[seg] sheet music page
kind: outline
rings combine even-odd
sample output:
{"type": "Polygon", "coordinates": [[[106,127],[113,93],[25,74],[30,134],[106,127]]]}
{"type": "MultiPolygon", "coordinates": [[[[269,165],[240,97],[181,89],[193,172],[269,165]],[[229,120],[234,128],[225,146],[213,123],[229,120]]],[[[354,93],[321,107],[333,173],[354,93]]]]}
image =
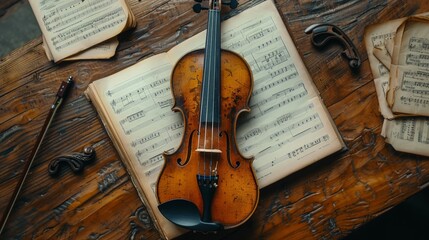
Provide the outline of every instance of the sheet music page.
{"type": "Polygon", "coordinates": [[[329,114],[324,107],[310,76],[285,26],[272,1],[267,1],[258,9],[250,9],[247,18],[242,18],[238,21],[227,21],[224,26],[223,43],[223,48],[234,51],[242,55],[251,67],[254,79],[254,85],[250,104],[251,112],[243,116],[239,123],[237,131],[237,141],[241,152],[248,156],[254,156],[254,165],[260,189],[342,148],[342,143],[332,125],[329,114]],[[257,20],[254,16],[262,16],[257,20]]]}
{"type": "Polygon", "coordinates": [[[29,0],[29,1],[51,53],[54,61],[58,61],[70,56],[115,36],[125,29],[129,16],[128,8],[124,0],[29,0]]]}
{"type": "Polygon", "coordinates": [[[369,26],[365,29],[364,40],[371,69],[374,79],[390,74],[388,68],[378,59],[374,53],[374,50],[379,49],[377,50],[382,52],[377,54],[390,58],[390,55],[385,46],[387,39],[393,39],[395,36],[397,28],[407,19],[405,18],[393,20],[387,22],[376,24],[369,26]]]}
{"type": "MultiPolygon", "coordinates": [[[[374,79],[380,110],[384,118],[381,135],[385,138],[385,142],[390,143],[395,150],[405,152],[422,155],[429,156],[429,130],[428,126],[429,122],[428,118],[408,117],[398,117],[398,115],[393,114],[387,103],[386,94],[389,87],[389,71],[381,77],[374,79]]],[[[393,48],[390,37],[383,42],[380,42],[377,46],[373,45],[366,45],[369,59],[371,59],[370,54],[371,50],[375,56],[374,50],[369,48],[374,47],[385,48],[390,56],[393,48]]],[[[371,69],[377,71],[372,75],[377,75],[379,62],[375,61],[370,61],[371,69]]],[[[367,32],[366,33],[376,36],[373,32],[367,32]]],[[[365,37],[366,41],[368,39],[366,35],[365,37]]],[[[378,27],[382,27],[381,23],[378,27]]],[[[378,32],[383,32],[379,30],[378,32]]]]}
{"type": "Polygon", "coordinates": [[[414,115],[429,116],[429,84],[428,80],[429,74],[429,17],[409,17],[398,29],[395,41],[392,59],[392,64],[391,68],[389,90],[387,94],[387,100],[394,113],[401,113],[414,115]]]}
{"type": "Polygon", "coordinates": [[[429,119],[425,118],[411,117],[405,117],[393,119],[394,116],[387,104],[386,97],[386,93],[389,82],[389,76],[384,76],[374,80],[375,85],[380,107],[380,110],[384,118],[381,135],[385,138],[385,142],[391,144],[394,149],[398,151],[422,155],[429,156],[429,119]]]}
{"type": "Polygon", "coordinates": [[[383,124],[383,129],[382,134],[386,137],[385,141],[393,146],[394,149],[398,151],[411,153],[425,156],[429,156],[429,119],[424,117],[407,117],[407,118],[395,120],[386,120],[383,124]]]}
{"type": "Polygon", "coordinates": [[[399,151],[422,155],[429,156],[429,119],[422,117],[403,117],[392,120],[388,119],[389,117],[393,116],[393,114],[388,107],[385,96],[389,79],[387,76],[385,76],[374,80],[376,87],[377,93],[382,114],[386,118],[383,123],[382,131],[381,135],[384,137],[386,142],[392,145],[393,148],[399,151]]]}

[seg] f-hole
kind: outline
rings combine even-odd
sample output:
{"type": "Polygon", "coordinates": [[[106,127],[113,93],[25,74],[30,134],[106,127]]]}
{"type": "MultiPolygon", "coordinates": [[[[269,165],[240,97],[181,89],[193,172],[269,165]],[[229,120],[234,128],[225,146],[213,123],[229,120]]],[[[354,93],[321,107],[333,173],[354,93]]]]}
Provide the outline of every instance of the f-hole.
{"type": "Polygon", "coordinates": [[[182,163],[182,158],[178,158],[177,161],[177,163],[178,165],[183,167],[184,166],[189,162],[191,153],[192,145],[192,141],[194,133],[198,131],[197,130],[193,130],[190,135],[188,145],[188,149],[186,158],[185,162],[182,163]]]}
{"type": "Polygon", "coordinates": [[[237,169],[240,165],[240,163],[241,162],[237,161],[234,163],[232,162],[231,157],[230,141],[228,133],[226,131],[222,131],[219,133],[219,137],[221,137],[221,138],[225,136],[227,145],[227,157],[228,163],[233,169],[237,169]]]}

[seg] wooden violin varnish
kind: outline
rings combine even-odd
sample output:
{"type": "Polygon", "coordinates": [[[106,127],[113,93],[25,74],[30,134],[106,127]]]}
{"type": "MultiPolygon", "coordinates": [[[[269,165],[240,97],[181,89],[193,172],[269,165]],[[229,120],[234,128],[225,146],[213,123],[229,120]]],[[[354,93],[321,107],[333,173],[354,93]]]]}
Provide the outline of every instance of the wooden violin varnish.
{"type": "MultiPolygon", "coordinates": [[[[174,153],[164,153],[165,162],[157,184],[157,196],[160,204],[158,208],[167,219],[179,226],[196,231],[210,232],[237,226],[245,222],[255,210],[259,199],[259,190],[252,164],[253,158],[247,158],[241,155],[236,143],[236,129],[237,119],[240,113],[250,111],[248,104],[252,90],[253,82],[250,68],[242,57],[232,52],[221,49],[220,24],[220,18],[222,1],[209,1],[208,12],[208,23],[205,49],[193,51],[184,56],[176,63],[171,76],[171,87],[174,100],[173,110],[181,112],[185,123],[185,127],[181,144],[174,153]]],[[[231,1],[227,3],[232,9],[237,6],[237,1],[231,1]]],[[[194,10],[201,11],[201,6],[197,5],[194,10]]]]}

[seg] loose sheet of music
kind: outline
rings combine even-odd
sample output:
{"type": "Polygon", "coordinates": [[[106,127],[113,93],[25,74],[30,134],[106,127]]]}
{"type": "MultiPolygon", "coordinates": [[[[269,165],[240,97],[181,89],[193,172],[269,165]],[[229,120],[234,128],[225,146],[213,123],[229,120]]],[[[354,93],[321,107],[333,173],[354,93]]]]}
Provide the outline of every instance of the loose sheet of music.
{"type": "MultiPolygon", "coordinates": [[[[421,109],[427,109],[427,105],[429,89],[427,72],[429,55],[427,49],[427,43],[429,43],[429,33],[421,21],[411,21],[411,25],[406,22],[413,18],[402,18],[378,24],[367,27],[365,34],[365,42],[369,60],[379,101],[380,111],[385,119],[384,121],[381,135],[385,137],[385,141],[393,146],[396,150],[411,153],[422,155],[429,156],[429,120],[427,117],[411,116],[414,115],[423,115],[421,109]],[[396,107],[392,108],[393,103],[396,103],[396,107]],[[403,108],[399,109],[398,104],[403,108]]],[[[424,17],[418,19],[427,19],[424,17]]]]}
{"type": "Polygon", "coordinates": [[[397,112],[412,115],[425,116],[429,116],[429,25],[429,17],[421,16],[419,17],[415,16],[407,19],[401,24],[397,30],[393,49],[389,89],[387,95],[387,101],[393,112],[397,112]]]}
{"type": "Polygon", "coordinates": [[[93,47],[91,51],[82,56],[73,56],[74,59],[103,58],[111,57],[115,52],[118,42],[115,36],[134,23],[133,17],[130,13],[124,0],[28,0],[31,6],[43,34],[44,45],[48,58],[59,61],[67,58],[91,47],[93,47]],[[100,46],[94,47],[92,46],[102,43],[100,46]]]}
{"type": "MultiPolygon", "coordinates": [[[[222,48],[234,51],[243,56],[250,66],[253,74],[254,86],[250,102],[251,112],[240,117],[236,136],[240,151],[246,156],[255,156],[253,164],[260,189],[309,164],[342,149],[343,143],[293,43],[275,6],[271,1],[267,1],[236,16],[222,23],[222,48]]],[[[165,53],[147,59],[121,72],[93,83],[89,88],[87,93],[96,106],[104,110],[100,114],[117,143],[129,165],[137,175],[137,181],[144,187],[150,186],[151,190],[143,189],[151,205],[156,208],[155,188],[157,179],[163,163],[162,152],[174,150],[180,143],[184,126],[181,114],[171,110],[173,102],[170,87],[170,75],[175,62],[191,50],[204,47],[205,32],[202,32],[165,53]]]]}

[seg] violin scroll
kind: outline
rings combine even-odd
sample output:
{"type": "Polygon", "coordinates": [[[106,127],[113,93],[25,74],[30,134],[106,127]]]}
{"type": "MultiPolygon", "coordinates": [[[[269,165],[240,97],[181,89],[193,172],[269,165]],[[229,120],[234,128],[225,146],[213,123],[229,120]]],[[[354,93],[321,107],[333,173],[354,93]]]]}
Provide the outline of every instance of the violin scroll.
{"type": "MultiPolygon", "coordinates": [[[[211,8],[207,6],[203,6],[202,4],[202,0],[195,0],[193,1],[198,2],[193,6],[193,10],[195,13],[199,13],[203,10],[207,10],[211,9],[211,8]]],[[[236,9],[238,6],[238,1],[236,0],[230,0],[228,1],[223,1],[222,5],[227,5],[232,9],[236,9]]],[[[215,1],[210,1],[209,6],[213,5],[212,4],[212,2],[217,2],[215,1]]]]}

